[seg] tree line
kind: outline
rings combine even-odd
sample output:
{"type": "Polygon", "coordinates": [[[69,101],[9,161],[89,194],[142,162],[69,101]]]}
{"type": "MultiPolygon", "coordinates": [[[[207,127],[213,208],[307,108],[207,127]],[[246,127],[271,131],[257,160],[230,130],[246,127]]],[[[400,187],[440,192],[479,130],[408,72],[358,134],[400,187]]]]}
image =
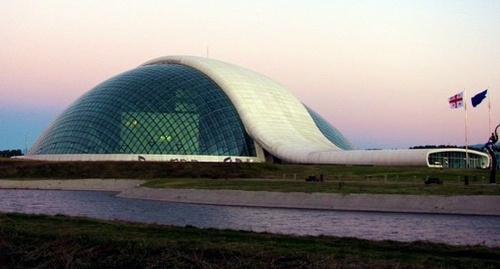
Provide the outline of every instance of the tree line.
{"type": "Polygon", "coordinates": [[[20,149],[17,149],[13,150],[0,150],[0,157],[5,157],[7,158],[17,156],[23,156],[23,154],[21,150],[20,149]]]}
{"type": "MultiPolygon", "coordinates": [[[[465,146],[447,145],[425,145],[423,146],[415,146],[408,148],[411,149],[425,149],[444,148],[465,148],[465,146]]],[[[484,145],[482,146],[476,145],[472,145],[468,147],[470,148],[479,150],[483,150],[484,149],[484,145]]],[[[500,145],[496,145],[492,147],[494,151],[500,151],[500,145]]]]}
{"type": "Polygon", "coordinates": [[[442,148],[462,148],[464,147],[459,147],[455,145],[425,145],[421,146],[415,146],[408,148],[411,149],[425,149],[442,148]]]}

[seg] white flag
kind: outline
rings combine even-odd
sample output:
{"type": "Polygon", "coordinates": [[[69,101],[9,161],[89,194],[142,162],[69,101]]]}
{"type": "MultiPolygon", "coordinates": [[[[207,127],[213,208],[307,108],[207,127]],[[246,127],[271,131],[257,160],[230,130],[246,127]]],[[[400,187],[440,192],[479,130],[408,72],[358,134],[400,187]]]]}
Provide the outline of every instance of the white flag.
{"type": "Polygon", "coordinates": [[[459,108],[464,106],[463,93],[464,92],[460,92],[449,98],[449,100],[450,108],[453,109],[459,108]]]}

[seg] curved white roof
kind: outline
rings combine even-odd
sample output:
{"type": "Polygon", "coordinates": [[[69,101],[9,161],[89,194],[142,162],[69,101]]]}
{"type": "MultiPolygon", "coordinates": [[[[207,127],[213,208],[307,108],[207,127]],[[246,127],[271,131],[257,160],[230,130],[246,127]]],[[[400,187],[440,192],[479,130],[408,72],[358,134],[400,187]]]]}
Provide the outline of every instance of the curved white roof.
{"type": "MultiPolygon", "coordinates": [[[[204,73],[220,86],[233,103],[249,135],[263,148],[275,156],[287,162],[296,163],[338,164],[351,165],[384,165],[429,166],[428,159],[429,154],[447,150],[440,149],[402,150],[354,150],[344,151],[332,143],[323,135],[302,103],[279,83],[263,75],[235,65],[207,58],[188,56],[168,56],[154,59],[142,65],[169,63],[176,63],[192,67],[204,73]]],[[[475,153],[488,160],[488,155],[476,151],[475,153]]]]}
{"type": "Polygon", "coordinates": [[[284,160],[292,162],[307,162],[307,155],[312,152],[325,150],[340,151],[341,149],[332,143],[323,135],[302,103],[280,84],[262,75],[244,68],[212,59],[189,56],[169,56],[156,59],[145,63],[144,65],[166,62],[170,63],[174,62],[192,67],[204,73],[220,86],[233,103],[249,135],[261,146],[274,155],[284,160]]]}

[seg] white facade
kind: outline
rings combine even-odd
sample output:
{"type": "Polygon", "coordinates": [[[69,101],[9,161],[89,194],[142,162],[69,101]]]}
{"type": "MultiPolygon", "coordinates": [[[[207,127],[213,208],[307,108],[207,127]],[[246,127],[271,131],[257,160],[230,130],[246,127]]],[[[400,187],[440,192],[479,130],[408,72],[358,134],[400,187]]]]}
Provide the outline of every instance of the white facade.
{"type": "MultiPolygon", "coordinates": [[[[243,122],[248,133],[258,145],[274,156],[286,162],[293,163],[318,164],[363,165],[388,166],[437,166],[429,163],[429,154],[448,151],[448,149],[382,150],[342,150],[327,139],[318,128],[302,103],[280,84],[262,75],[234,65],[206,58],[187,56],[169,56],[152,60],[143,64],[178,63],[192,67],[203,72],[218,84],[233,102],[243,122]]],[[[476,151],[468,151],[481,157],[483,169],[489,165],[489,158],[487,154],[476,151]]],[[[461,149],[449,149],[453,151],[466,151],[461,149]]]]}
{"type": "MultiPolygon", "coordinates": [[[[199,71],[207,76],[221,88],[234,106],[249,136],[253,139],[256,150],[256,157],[191,155],[131,154],[61,154],[31,155],[26,158],[49,160],[70,161],[78,160],[87,161],[116,160],[121,161],[147,160],[151,161],[189,161],[212,162],[234,161],[249,162],[266,162],[266,153],[286,163],[319,164],[394,166],[418,166],[443,167],[438,161],[429,162],[431,154],[442,154],[446,152],[466,152],[462,149],[431,149],[409,150],[344,150],[324,135],[307,109],[300,101],[281,85],[273,80],[253,71],[227,63],[207,58],[188,56],[169,56],[159,58],[146,62],[141,66],[164,64],[178,64],[190,67],[199,71]]],[[[475,159],[475,167],[488,167],[490,162],[487,154],[476,151],[468,151],[475,159]]]]}

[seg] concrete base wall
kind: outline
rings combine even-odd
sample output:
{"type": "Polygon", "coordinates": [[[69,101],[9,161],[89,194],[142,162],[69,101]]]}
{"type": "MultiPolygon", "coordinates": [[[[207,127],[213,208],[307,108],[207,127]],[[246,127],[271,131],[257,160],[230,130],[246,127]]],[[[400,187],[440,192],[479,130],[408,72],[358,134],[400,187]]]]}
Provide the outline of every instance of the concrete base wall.
{"type": "Polygon", "coordinates": [[[364,211],[391,212],[420,213],[461,214],[500,216],[500,196],[450,196],[452,197],[419,195],[388,195],[354,194],[345,195],[339,194],[311,193],[290,193],[255,191],[213,190],[133,188],[122,192],[117,196],[132,198],[157,200],[175,202],[221,205],[266,207],[335,210],[364,211]]]}
{"type": "Polygon", "coordinates": [[[242,206],[286,208],[332,210],[393,212],[484,215],[500,216],[500,196],[487,196],[483,195],[471,196],[449,196],[451,197],[428,195],[388,195],[354,194],[345,195],[339,194],[294,192],[290,193],[257,191],[217,190],[173,189],[159,189],[139,187],[146,181],[138,180],[88,179],[75,179],[73,180],[0,180],[0,188],[21,189],[87,190],[104,191],[116,191],[120,197],[174,202],[219,205],[242,206]]]}

